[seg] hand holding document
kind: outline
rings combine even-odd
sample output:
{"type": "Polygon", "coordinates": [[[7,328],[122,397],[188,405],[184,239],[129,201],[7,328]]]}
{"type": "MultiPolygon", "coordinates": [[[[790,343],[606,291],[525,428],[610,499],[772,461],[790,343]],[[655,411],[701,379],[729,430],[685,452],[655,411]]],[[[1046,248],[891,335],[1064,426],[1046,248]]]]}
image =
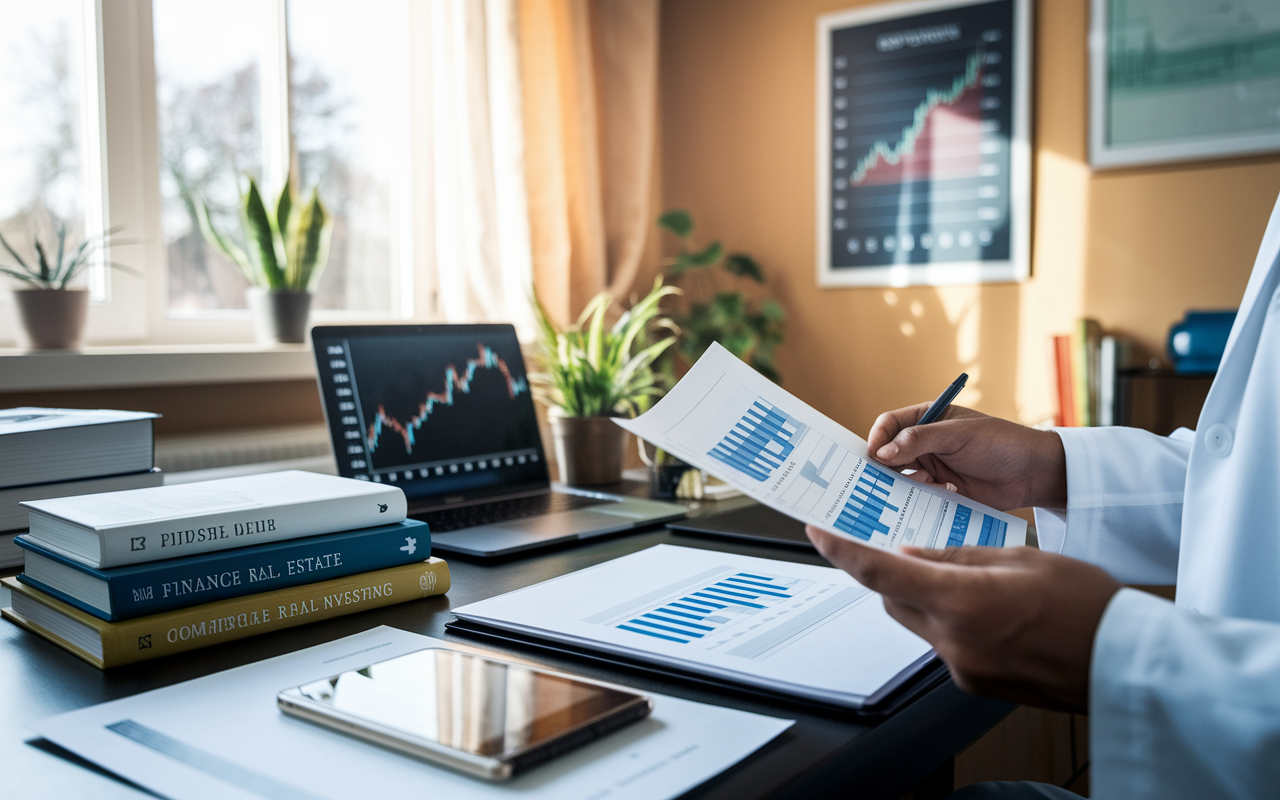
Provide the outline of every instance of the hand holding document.
{"type": "Polygon", "coordinates": [[[964,545],[1013,546],[1025,544],[1026,521],[982,505],[949,490],[917,481],[869,459],[865,441],[754,371],[719,345],[714,343],[681,381],[645,415],[617,422],[639,437],[720,478],[756,500],[801,521],[835,531],[866,544],[889,548],[905,545],[935,548],[964,545]]]}

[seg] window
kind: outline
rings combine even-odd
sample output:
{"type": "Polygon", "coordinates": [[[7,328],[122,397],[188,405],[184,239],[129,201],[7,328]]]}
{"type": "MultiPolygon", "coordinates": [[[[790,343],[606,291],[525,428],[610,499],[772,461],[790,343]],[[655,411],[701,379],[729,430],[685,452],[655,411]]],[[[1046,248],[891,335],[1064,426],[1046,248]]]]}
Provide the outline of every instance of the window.
{"type": "Polygon", "coordinates": [[[106,218],[143,244],[114,250],[111,257],[142,272],[143,278],[103,269],[90,276],[94,302],[90,312],[89,342],[195,343],[251,340],[244,275],[203,240],[195,205],[204,201],[221,233],[242,242],[239,201],[250,175],[274,201],[289,169],[300,193],[316,187],[334,222],[328,265],[316,289],[313,319],[435,319],[430,223],[431,173],[413,166],[429,162],[429,137],[415,137],[430,121],[412,113],[415,86],[429,86],[429,76],[414,78],[429,59],[429,48],[415,56],[411,41],[430,41],[429,14],[406,0],[217,0],[40,0],[0,0],[0,176],[0,231],[22,252],[30,249],[33,230],[46,241],[64,224],[70,241],[103,229],[106,218]]]}
{"type": "MultiPolygon", "coordinates": [[[[96,145],[97,123],[89,119],[86,54],[92,51],[86,42],[83,0],[51,0],[35,4],[21,0],[0,0],[0,74],[8,77],[0,83],[0,185],[0,233],[28,264],[35,258],[34,237],[48,244],[62,228],[70,242],[80,242],[86,229],[101,229],[101,202],[87,202],[98,157],[96,145]]],[[[98,299],[105,298],[101,273],[90,276],[98,299]]]]}
{"type": "Polygon", "coordinates": [[[168,271],[168,309],[175,316],[198,316],[245,308],[246,280],[235,267],[204,241],[196,216],[196,202],[206,202],[219,229],[235,239],[239,230],[239,199],[249,175],[273,198],[281,191],[286,168],[291,166],[298,191],[317,188],[335,222],[328,265],[317,288],[316,308],[387,315],[412,308],[396,301],[408,290],[411,273],[401,267],[409,256],[401,232],[408,226],[406,172],[401,167],[409,162],[408,0],[369,0],[355,14],[349,2],[312,0],[281,5],[253,0],[199,3],[188,0],[152,0],[162,212],[168,271]],[[285,12],[284,36],[272,36],[280,28],[275,16],[285,12]]]}

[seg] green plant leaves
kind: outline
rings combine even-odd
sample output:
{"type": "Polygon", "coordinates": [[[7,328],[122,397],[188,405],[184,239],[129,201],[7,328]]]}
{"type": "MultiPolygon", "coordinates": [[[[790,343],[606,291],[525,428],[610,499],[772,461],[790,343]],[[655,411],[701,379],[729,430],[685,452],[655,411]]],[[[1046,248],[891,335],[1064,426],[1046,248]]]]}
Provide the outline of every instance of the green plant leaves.
{"type": "Polygon", "coordinates": [[[734,275],[751,279],[760,284],[764,284],[765,280],[762,269],[758,263],[748,255],[740,253],[735,253],[728,256],[722,265],[724,270],[734,275]]]}
{"type": "Polygon", "coordinates": [[[328,260],[333,221],[318,194],[318,186],[313,188],[305,204],[298,207],[290,179],[286,176],[285,184],[277,198],[274,210],[269,213],[256,183],[252,178],[248,178],[248,189],[240,201],[242,233],[248,247],[248,253],[215,229],[207,205],[197,197],[194,203],[201,231],[207,241],[226,257],[238,265],[252,285],[275,291],[313,291],[328,260]]]}
{"type": "Polygon", "coordinates": [[[687,237],[692,233],[694,226],[691,215],[688,211],[681,209],[675,209],[662,214],[657,221],[657,225],[669,231],[682,239],[687,237]]]}
{"type": "Polygon", "coordinates": [[[532,301],[539,330],[540,371],[529,377],[542,402],[561,408],[568,417],[605,416],[638,412],[650,397],[660,394],[653,368],[654,362],[677,341],[673,334],[654,341],[650,337],[654,332],[671,327],[670,322],[660,314],[661,299],[680,292],[675,286],[663,286],[659,277],[650,293],[621,316],[613,326],[606,328],[604,323],[614,299],[603,292],[589,302],[574,326],[560,331],[551,321],[535,292],[532,301]]]}

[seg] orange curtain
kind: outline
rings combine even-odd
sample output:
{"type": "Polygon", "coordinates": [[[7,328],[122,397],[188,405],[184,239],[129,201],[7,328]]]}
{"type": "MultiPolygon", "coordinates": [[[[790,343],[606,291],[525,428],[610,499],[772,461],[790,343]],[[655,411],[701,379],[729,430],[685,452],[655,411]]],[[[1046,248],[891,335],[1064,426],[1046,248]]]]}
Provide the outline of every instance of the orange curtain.
{"type": "Polygon", "coordinates": [[[656,215],[652,206],[653,156],[656,132],[657,86],[658,0],[520,0],[518,9],[527,188],[534,285],[552,318],[561,325],[572,321],[593,295],[606,289],[617,298],[628,294],[639,270],[646,237],[656,215]]]}

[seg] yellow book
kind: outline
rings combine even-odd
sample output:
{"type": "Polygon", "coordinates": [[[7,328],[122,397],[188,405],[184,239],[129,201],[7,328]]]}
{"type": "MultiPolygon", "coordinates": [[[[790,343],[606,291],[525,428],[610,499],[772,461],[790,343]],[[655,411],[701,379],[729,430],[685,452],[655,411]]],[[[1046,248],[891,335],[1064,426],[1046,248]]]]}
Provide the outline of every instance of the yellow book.
{"type": "Polygon", "coordinates": [[[446,561],[433,557],[426,561],[362,573],[329,580],[205,604],[119,622],[107,622],[60,601],[10,577],[0,581],[11,591],[12,607],[0,611],[4,617],[66,649],[100,669],[156,658],[264,633],[448,592],[451,577],[446,561]]]}

